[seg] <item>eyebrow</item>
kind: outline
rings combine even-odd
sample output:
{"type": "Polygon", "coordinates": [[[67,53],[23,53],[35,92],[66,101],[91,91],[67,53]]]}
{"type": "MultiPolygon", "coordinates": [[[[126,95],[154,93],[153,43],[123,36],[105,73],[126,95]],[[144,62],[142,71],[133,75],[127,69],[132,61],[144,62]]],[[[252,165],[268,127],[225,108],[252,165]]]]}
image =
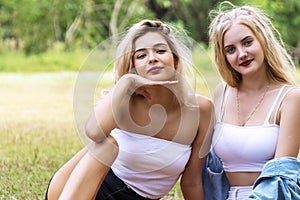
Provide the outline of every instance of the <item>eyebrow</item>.
{"type": "Polygon", "coordinates": [[[248,35],[241,40],[242,41],[244,41],[250,38],[254,38],[252,37],[254,36],[248,35]]]}
{"type": "MultiPolygon", "coordinates": [[[[248,39],[254,37],[250,35],[246,35],[245,37],[241,39],[241,43],[242,42],[248,39]]],[[[230,47],[234,45],[230,44],[225,46],[223,47],[225,48],[230,47]]]]}
{"type": "Polygon", "coordinates": [[[160,46],[164,46],[168,47],[169,46],[165,43],[158,43],[156,44],[155,44],[151,47],[137,49],[135,52],[135,53],[141,51],[146,50],[148,48],[155,48],[160,46]]]}

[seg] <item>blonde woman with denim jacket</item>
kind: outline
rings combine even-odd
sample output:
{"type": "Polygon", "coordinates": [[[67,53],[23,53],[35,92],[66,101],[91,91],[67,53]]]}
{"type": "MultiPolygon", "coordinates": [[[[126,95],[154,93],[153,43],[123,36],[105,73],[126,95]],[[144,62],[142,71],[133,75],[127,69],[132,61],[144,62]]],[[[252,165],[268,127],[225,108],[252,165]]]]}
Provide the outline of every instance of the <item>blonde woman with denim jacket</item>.
{"type": "MultiPolygon", "coordinates": [[[[245,6],[237,7],[228,2],[223,2],[216,11],[210,12],[213,17],[209,31],[210,43],[214,52],[215,63],[224,82],[216,87],[214,95],[214,101],[217,119],[212,142],[212,154],[214,161],[207,159],[207,172],[213,172],[213,163],[221,163],[219,170],[223,177],[223,184],[216,185],[224,192],[219,199],[237,200],[242,199],[299,199],[300,190],[299,185],[299,162],[297,158],[299,152],[300,142],[300,89],[296,86],[293,75],[295,67],[291,58],[285,49],[279,34],[270,21],[259,9],[252,6],[245,6]]],[[[205,174],[204,183],[209,182],[210,175],[205,174]]],[[[206,193],[208,200],[211,193],[206,193]]]]}

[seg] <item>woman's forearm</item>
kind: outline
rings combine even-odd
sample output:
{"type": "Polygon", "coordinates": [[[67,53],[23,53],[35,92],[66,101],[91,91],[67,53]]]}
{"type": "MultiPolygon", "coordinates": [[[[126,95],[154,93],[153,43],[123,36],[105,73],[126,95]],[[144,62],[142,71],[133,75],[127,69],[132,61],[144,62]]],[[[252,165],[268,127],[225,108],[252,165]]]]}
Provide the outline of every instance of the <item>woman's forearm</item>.
{"type": "Polygon", "coordinates": [[[131,88],[132,82],[131,78],[127,76],[123,76],[117,83],[113,88],[110,93],[106,95],[99,101],[87,120],[85,127],[86,135],[92,140],[97,143],[101,143],[110,133],[113,128],[115,128],[115,124],[121,116],[122,111],[121,110],[125,107],[123,103],[129,102],[131,94],[131,88]]]}

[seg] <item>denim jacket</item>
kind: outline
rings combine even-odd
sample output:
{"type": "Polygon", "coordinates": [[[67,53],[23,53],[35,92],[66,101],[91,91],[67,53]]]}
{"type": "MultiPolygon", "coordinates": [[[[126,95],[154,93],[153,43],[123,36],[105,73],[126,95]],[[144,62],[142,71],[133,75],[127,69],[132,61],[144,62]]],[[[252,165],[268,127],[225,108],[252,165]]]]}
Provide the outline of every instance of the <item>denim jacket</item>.
{"type": "Polygon", "coordinates": [[[226,200],[230,186],[225,173],[222,163],[220,159],[215,153],[212,149],[207,156],[205,165],[202,172],[202,177],[204,193],[204,199],[207,200],[226,200]]]}
{"type": "MultiPolygon", "coordinates": [[[[288,157],[283,158],[274,159],[267,162],[264,167],[260,175],[254,184],[252,194],[245,200],[251,200],[255,199],[260,200],[274,200],[278,199],[283,200],[296,200],[300,199],[300,163],[296,158],[288,157]]],[[[223,170],[222,163],[212,149],[207,157],[206,164],[203,170],[203,184],[205,196],[205,200],[225,200],[227,197],[228,191],[230,187],[229,183],[223,170]]]]}
{"type": "Polygon", "coordinates": [[[300,200],[300,163],[296,158],[288,157],[283,158],[274,159],[267,162],[262,170],[261,174],[255,182],[253,191],[251,195],[246,200],[252,199],[271,200],[277,199],[288,200],[286,199],[293,200],[300,200]]]}

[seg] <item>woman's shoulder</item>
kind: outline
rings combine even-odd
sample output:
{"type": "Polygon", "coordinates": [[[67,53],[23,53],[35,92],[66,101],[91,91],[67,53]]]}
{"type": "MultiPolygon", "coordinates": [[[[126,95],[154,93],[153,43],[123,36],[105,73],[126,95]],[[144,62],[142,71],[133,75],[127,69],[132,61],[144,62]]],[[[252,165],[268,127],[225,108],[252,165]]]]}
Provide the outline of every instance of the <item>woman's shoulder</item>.
{"type": "Polygon", "coordinates": [[[200,111],[211,111],[213,108],[213,103],[211,99],[205,96],[198,94],[196,94],[196,97],[200,111]]]}
{"type": "Polygon", "coordinates": [[[288,86],[286,95],[284,98],[282,103],[285,105],[289,105],[294,107],[298,109],[300,109],[300,88],[296,86],[288,86]]]}
{"type": "Polygon", "coordinates": [[[282,97],[280,104],[281,104],[279,112],[280,112],[280,116],[285,116],[285,121],[290,122],[296,120],[296,118],[299,123],[298,117],[300,114],[300,88],[298,87],[293,86],[289,86],[285,88],[281,97],[282,97]]]}
{"type": "Polygon", "coordinates": [[[228,88],[228,85],[224,82],[222,82],[218,84],[215,88],[213,92],[214,98],[222,96],[222,95],[224,92],[227,86],[228,88]]]}

